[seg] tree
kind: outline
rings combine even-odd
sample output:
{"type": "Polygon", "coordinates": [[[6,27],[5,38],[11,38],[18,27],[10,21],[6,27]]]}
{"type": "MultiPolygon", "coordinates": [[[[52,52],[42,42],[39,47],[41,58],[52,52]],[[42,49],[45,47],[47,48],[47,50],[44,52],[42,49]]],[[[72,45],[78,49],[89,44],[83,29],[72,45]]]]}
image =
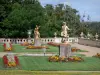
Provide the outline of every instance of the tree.
{"type": "MultiPolygon", "coordinates": [[[[16,37],[14,38],[19,37],[28,37],[24,35],[27,35],[27,30],[33,28],[34,30],[35,25],[39,24],[37,25],[39,25],[43,23],[42,21],[43,15],[43,8],[37,0],[25,0],[21,3],[20,4],[19,0],[13,0],[12,5],[12,10],[8,16],[6,16],[8,17],[4,19],[1,24],[3,24],[0,26],[4,28],[2,28],[5,33],[7,34],[6,37],[16,37]],[[35,2],[30,2],[33,1],[35,2]]],[[[5,34],[2,36],[3,37],[5,34]]]]}
{"type": "MultiPolygon", "coordinates": [[[[40,25],[40,30],[39,30],[41,34],[41,37],[54,37],[54,32],[57,32],[58,36],[60,36],[61,30],[62,25],[63,21],[67,22],[68,27],[72,30],[69,31],[69,35],[72,36],[78,36],[80,34],[81,28],[80,18],[78,14],[77,16],[78,11],[77,10],[72,8],[69,6],[68,5],[64,6],[64,4],[59,4],[55,6],[54,6],[50,4],[48,4],[44,7],[42,7],[38,0],[11,0],[13,1],[9,0],[1,0],[0,3],[1,3],[0,8],[1,6],[0,13],[0,29],[1,33],[0,37],[7,37],[14,38],[21,37],[19,38],[27,37],[27,30],[29,29],[33,29],[33,31],[36,25],[40,25]]],[[[33,35],[32,36],[33,38],[33,35]]]]}

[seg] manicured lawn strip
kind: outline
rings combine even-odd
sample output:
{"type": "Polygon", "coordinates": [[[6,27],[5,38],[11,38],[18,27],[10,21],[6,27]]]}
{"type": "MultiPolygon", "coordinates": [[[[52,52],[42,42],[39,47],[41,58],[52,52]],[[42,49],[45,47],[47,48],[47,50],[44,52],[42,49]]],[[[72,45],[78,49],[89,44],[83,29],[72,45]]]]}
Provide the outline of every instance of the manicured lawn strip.
{"type": "Polygon", "coordinates": [[[92,57],[86,57],[88,58],[84,57],[84,60],[86,61],[82,62],[69,62],[65,63],[59,62],[49,62],[47,61],[47,57],[26,57],[22,56],[24,57],[19,57],[20,62],[23,70],[34,70],[38,71],[36,70],[41,71],[61,71],[59,70],[64,71],[68,71],[72,70],[77,71],[75,70],[83,71],[81,70],[86,71],[91,71],[95,70],[96,71],[100,71],[100,65],[99,67],[100,63],[100,59],[92,57]]]}
{"type": "Polygon", "coordinates": [[[3,60],[4,59],[0,58],[0,70],[4,70],[4,67],[3,60]]]}
{"type": "MultiPolygon", "coordinates": [[[[41,49],[26,49],[26,47],[24,46],[19,45],[17,44],[18,45],[13,45],[14,50],[11,52],[18,53],[23,53],[21,52],[26,53],[24,52],[33,53],[43,53],[43,50],[41,49]]],[[[59,50],[58,47],[49,46],[50,49],[47,49],[46,52],[49,53],[58,53],[59,50]]],[[[4,52],[3,46],[0,44],[0,52],[4,52]]]]}
{"type": "Polygon", "coordinates": [[[0,52],[4,52],[3,44],[0,44],[0,52]]]}
{"type": "Polygon", "coordinates": [[[0,71],[0,75],[100,75],[100,72],[64,72],[52,71],[54,72],[50,71],[25,71],[21,70],[23,71],[13,70],[15,71],[12,70],[10,71],[0,71]]]}
{"type": "Polygon", "coordinates": [[[79,50],[76,52],[87,52],[89,51],[83,50],[79,50]]]}
{"type": "Polygon", "coordinates": [[[75,53],[75,56],[81,56],[82,57],[86,55],[82,54],[75,53]]]}
{"type": "MultiPolygon", "coordinates": [[[[18,53],[24,52],[33,53],[43,53],[43,50],[41,49],[27,49],[25,48],[27,47],[23,46],[17,44],[14,44],[13,47],[14,48],[13,52],[18,53]]],[[[47,49],[46,52],[49,53],[54,53],[58,54],[59,52],[59,48],[57,47],[46,45],[49,46],[50,49],[47,49]]],[[[3,45],[0,45],[0,52],[4,52],[3,47],[3,45]]],[[[78,50],[78,52],[88,52],[85,50],[78,50]]]]}
{"type": "MultiPolygon", "coordinates": [[[[14,52],[19,52],[17,53],[22,52],[29,52],[36,53],[34,52],[43,53],[43,50],[41,49],[26,49],[26,47],[22,46],[15,46],[15,48],[14,52]]],[[[55,47],[49,46],[50,49],[47,49],[46,52],[55,52],[55,53],[59,51],[57,48],[58,47],[55,47]]]]}
{"type": "MultiPolygon", "coordinates": [[[[47,58],[49,57],[34,57],[24,56],[20,56],[19,59],[21,69],[23,70],[38,71],[100,71],[100,65],[99,67],[100,63],[100,59],[99,58],[91,57],[84,57],[84,60],[86,61],[82,62],[48,62],[47,58]]],[[[0,58],[0,70],[5,70],[3,69],[8,70],[12,70],[10,68],[6,69],[5,67],[4,69],[2,58],[0,58]]]]}

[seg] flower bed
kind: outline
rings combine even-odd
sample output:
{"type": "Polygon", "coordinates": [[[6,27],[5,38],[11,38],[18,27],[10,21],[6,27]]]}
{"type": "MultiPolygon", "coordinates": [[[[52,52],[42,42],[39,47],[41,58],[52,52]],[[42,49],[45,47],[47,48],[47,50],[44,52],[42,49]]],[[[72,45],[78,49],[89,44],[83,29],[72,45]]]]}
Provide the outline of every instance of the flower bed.
{"type": "Polygon", "coordinates": [[[97,54],[92,57],[95,57],[100,58],[100,53],[97,53],[97,54]]]}
{"type": "Polygon", "coordinates": [[[48,45],[57,46],[57,48],[60,44],[59,43],[49,42],[48,45]]]}
{"type": "Polygon", "coordinates": [[[27,42],[25,42],[20,45],[22,46],[28,46],[30,44],[27,42]]]}
{"type": "Polygon", "coordinates": [[[70,61],[72,62],[79,61],[77,62],[85,61],[80,57],[74,56],[70,57],[66,58],[68,57],[64,57],[54,56],[50,56],[48,59],[49,62],[66,62],[70,61]]]}
{"type": "Polygon", "coordinates": [[[68,61],[72,61],[73,62],[78,61],[79,62],[84,61],[84,59],[80,57],[76,56],[73,56],[68,58],[67,57],[68,61]]]}
{"type": "Polygon", "coordinates": [[[4,51],[12,51],[13,50],[12,45],[11,43],[4,43],[3,48],[4,46],[4,51]]]}
{"type": "Polygon", "coordinates": [[[25,48],[30,49],[40,49],[44,48],[48,49],[48,47],[46,46],[36,46],[30,45],[25,48]]]}
{"type": "Polygon", "coordinates": [[[60,57],[56,55],[57,56],[50,56],[48,59],[49,62],[61,62],[59,61],[63,62],[67,62],[66,57],[60,57]]]}
{"type": "Polygon", "coordinates": [[[17,56],[9,55],[4,55],[3,58],[3,60],[5,67],[15,67],[19,65],[18,57],[17,56]]]}
{"type": "Polygon", "coordinates": [[[76,51],[81,50],[75,47],[74,47],[72,48],[71,49],[72,52],[78,52],[76,51]]]}

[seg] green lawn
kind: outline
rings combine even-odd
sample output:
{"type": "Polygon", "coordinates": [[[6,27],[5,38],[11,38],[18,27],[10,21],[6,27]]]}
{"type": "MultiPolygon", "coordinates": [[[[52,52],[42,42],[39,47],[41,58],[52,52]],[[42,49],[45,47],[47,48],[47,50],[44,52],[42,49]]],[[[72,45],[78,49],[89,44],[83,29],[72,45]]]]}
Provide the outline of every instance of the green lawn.
{"type": "MultiPolygon", "coordinates": [[[[14,46],[13,44],[13,49],[15,49],[11,52],[20,53],[24,52],[33,53],[43,53],[43,50],[41,49],[26,49],[26,46],[23,46],[16,44],[14,46]]],[[[59,48],[57,47],[52,46],[48,45],[49,49],[46,50],[47,53],[50,53],[48,52],[53,53],[57,53],[58,55],[59,51],[59,48]]],[[[4,52],[3,46],[1,44],[0,47],[0,52],[4,52]]],[[[88,52],[85,50],[80,50],[77,52],[88,52]]]]}
{"type": "MultiPolygon", "coordinates": [[[[85,61],[83,62],[65,62],[67,63],[63,62],[65,63],[57,62],[48,62],[47,58],[49,57],[43,57],[45,56],[39,57],[33,57],[29,56],[31,57],[26,56],[22,56],[18,57],[20,62],[20,69],[19,68],[17,69],[18,68],[13,68],[15,71],[16,69],[19,70],[24,70],[39,71],[78,71],[76,70],[81,71],[100,71],[100,60],[99,58],[91,57],[84,57],[84,55],[79,54],[75,54],[78,56],[82,56],[83,57],[85,61]]],[[[26,49],[26,47],[24,46],[17,45],[13,45],[14,49],[13,52],[18,53],[24,52],[33,53],[40,53],[44,51],[40,49],[26,49]]],[[[50,49],[47,49],[47,53],[51,52],[52,53],[58,53],[59,51],[58,47],[49,46],[50,49]]],[[[3,62],[1,57],[0,59],[0,70],[11,70],[12,68],[4,68],[3,62]]],[[[3,47],[4,46],[0,45],[0,52],[3,52],[3,47]]]]}
{"type": "Polygon", "coordinates": [[[79,50],[76,52],[87,52],[89,51],[83,50],[79,50]]]}
{"type": "MultiPolygon", "coordinates": [[[[81,71],[100,71],[100,59],[99,58],[91,57],[83,57],[85,61],[83,62],[48,62],[47,57],[34,57],[23,56],[19,57],[20,64],[21,66],[20,65],[21,69],[19,70],[24,70],[39,71],[78,71],[76,70],[81,71]]],[[[2,70],[6,69],[3,67],[3,62],[1,58],[0,61],[0,69],[2,70]]]]}
{"type": "MultiPolygon", "coordinates": [[[[17,44],[18,45],[13,45],[14,50],[11,52],[19,53],[23,52],[34,53],[43,53],[43,50],[41,49],[26,49],[26,46],[22,46],[17,44]]],[[[58,47],[49,46],[50,49],[47,49],[46,52],[49,53],[49,52],[54,53],[58,53],[59,51],[58,47]]],[[[4,52],[3,47],[4,46],[0,45],[0,52],[4,52]]]]}

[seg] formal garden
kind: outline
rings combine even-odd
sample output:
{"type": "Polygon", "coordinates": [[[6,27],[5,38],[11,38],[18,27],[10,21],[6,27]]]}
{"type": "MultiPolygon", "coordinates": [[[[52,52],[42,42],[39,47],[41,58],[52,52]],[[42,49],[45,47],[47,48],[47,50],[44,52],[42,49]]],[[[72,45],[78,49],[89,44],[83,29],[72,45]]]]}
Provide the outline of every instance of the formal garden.
{"type": "MultiPolygon", "coordinates": [[[[19,61],[19,67],[13,68],[5,68],[4,65],[3,60],[4,59],[0,58],[0,65],[1,63],[0,68],[2,70],[10,70],[14,69],[17,70],[21,70],[36,71],[73,71],[71,70],[76,71],[99,71],[100,69],[100,67],[98,66],[100,63],[100,58],[94,57],[87,57],[84,55],[78,53],[80,52],[88,52],[85,50],[77,50],[77,51],[74,49],[71,51],[75,53],[75,56],[80,57],[81,57],[85,60],[81,61],[65,61],[67,62],[60,61],[50,62],[48,58],[51,56],[43,56],[45,55],[41,56],[29,56],[22,54],[25,53],[42,54],[44,53],[42,49],[26,49],[26,46],[22,46],[17,44],[18,45],[13,45],[14,49],[12,50],[13,54],[14,52],[16,56],[17,54],[19,61]]],[[[59,51],[58,47],[50,46],[48,44],[49,49],[46,50],[46,54],[59,55],[59,51]]],[[[0,48],[0,52],[4,52],[3,46],[1,44],[0,48]]]]}
{"type": "Polygon", "coordinates": [[[51,4],[47,3],[44,5],[41,0],[0,0],[0,75],[100,75],[100,25],[100,21],[91,21],[91,17],[84,12],[83,14],[80,14],[79,10],[68,4],[69,3],[65,4],[66,2],[62,3],[63,1],[54,5],[52,2],[51,4]]]}

